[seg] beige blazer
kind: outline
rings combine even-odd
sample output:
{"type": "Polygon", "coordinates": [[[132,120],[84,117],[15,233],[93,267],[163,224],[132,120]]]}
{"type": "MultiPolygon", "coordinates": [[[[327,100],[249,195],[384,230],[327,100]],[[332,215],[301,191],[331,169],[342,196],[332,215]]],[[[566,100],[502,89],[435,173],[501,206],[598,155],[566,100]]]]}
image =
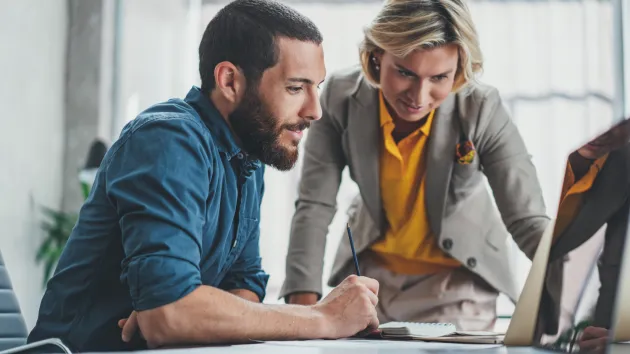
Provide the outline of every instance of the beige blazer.
{"type": "MultiPolygon", "coordinates": [[[[536,172],[522,138],[510,118],[496,89],[483,85],[475,85],[448,97],[437,110],[428,142],[426,177],[426,208],[431,229],[442,249],[514,301],[517,297],[517,288],[511,271],[506,241],[509,233],[522,250],[531,258],[549,221],[536,172]],[[456,146],[463,136],[473,141],[477,153],[472,163],[467,165],[456,163],[456,146]],[[485,177],[489,182],[494,199],[486,187],[485,177]]],[[[280,296],[296,292],[322,293],[323,260],[328,229],[336,210],[336,198],[344,168],[348,167],[352,179],[358,184],[360,195],[351,208],[350,219],[356,250],[360,254],[383,236],[386,224],[381,202],[379,178],[379,147],[381,143],[378,91],[365,80],[358,66],[332,75],[321,95],[323,118],[313,123],[305,143],[304,162],[295,214],[292,220],[289,249],[286,261],[286,277],[280,296]]],[[[333,287],[354,271],[348,237],[342,237],[328,284],[333,287]]]]}

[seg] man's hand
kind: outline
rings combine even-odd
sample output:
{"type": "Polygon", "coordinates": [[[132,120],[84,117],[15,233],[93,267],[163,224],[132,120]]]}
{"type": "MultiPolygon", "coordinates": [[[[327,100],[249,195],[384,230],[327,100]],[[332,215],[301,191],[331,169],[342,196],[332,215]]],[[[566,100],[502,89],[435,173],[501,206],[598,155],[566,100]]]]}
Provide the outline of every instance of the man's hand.
{"type": "Polygon", "coordinates": [[[608,330],[605,328],[589,326],[590,327],[585,328],[578,342],[579,348],[583,351],[597,353],[603,353],[606,347],[608,340],[608,330]]]}
{"type": "Polygon", "coordinates": [[[301,293],[295,293],[288,296],[287,302],[288,304],[305,305],[313,305],[317,303],[318,299],[318,294],[314,293],[310,293],[305,292],[301,293]]]}
{"type": "Polygon", "coordinates": [[[370,278],[351,275],[344,280],[339,286],[335,288],[318,304],[312,305],[314,309],[323,314],[325,326],[323,330],[323,337],[332,339],[348,337],[355,335],[360,332],[374,330],[378,328],[379,323],[375,306],[378,304],[378,297],[379,283],[375,280],[370,278]]]}
{"type": "MultiPolygon", "coordinates": [[[[122,340],[125,342],[129,342],[135,333],[139,330],[137,318],[137,312],[133,310],[129,318],[119,320],[118,325],[122,330],[122,340]]],[[[142,336],[142,333],[139,334],[142,336]]]]}

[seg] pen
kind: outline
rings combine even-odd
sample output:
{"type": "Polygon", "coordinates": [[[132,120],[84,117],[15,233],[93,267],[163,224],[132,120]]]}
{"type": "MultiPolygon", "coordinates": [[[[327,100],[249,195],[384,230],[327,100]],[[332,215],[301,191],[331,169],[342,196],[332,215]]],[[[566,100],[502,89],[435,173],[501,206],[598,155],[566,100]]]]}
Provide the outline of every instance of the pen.
{"type": "Polygon", "coordinates": [[[361,276],[359,266],[357,257],[352,236],[351,230],[349,224],[347,224],[347,231],[350,245],[352,252],[353,257],[355,265],[356,271],[357,276],[361,276]]]}

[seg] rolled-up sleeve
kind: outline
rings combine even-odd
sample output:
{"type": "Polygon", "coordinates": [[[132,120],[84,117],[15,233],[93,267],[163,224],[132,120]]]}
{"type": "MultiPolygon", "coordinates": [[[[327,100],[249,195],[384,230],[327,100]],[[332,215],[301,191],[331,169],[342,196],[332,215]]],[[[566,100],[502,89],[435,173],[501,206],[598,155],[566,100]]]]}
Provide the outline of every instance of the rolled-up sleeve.
{"type": "Polygon", "coordinates": [[[204,149],[204,132],[198,122],[183,118],[162,118],[148,121],[134,131],[114,154],[106,169],[106,185],[108,198],[117,209],[122,236],[122,241],[125,257],[122,263],[121,281],[128,284],[133,308],[140,311],[155,308],[174,302],[190,293],[201,284],[199,264],[201,256],[201,236],[209,183],[209,154],[204,149]]]}
{"type": "MultiPolygon", "coordinates": [[[[259,244],[260,236],[260,221],[249,219],[240,221],[254,223],[252,234],[248,236],[248,240],[238,259],[230,269],[218,287],[224,290],[244,289],[251,291],[256,294],[262,303],[266,295],[266,287],[270,276],[262,270],[262,260],[260,256],[260,248],[259,244]]],[[[261,201],[264,191],[264,185],[260,177],[260,197],[261,201]]]]}

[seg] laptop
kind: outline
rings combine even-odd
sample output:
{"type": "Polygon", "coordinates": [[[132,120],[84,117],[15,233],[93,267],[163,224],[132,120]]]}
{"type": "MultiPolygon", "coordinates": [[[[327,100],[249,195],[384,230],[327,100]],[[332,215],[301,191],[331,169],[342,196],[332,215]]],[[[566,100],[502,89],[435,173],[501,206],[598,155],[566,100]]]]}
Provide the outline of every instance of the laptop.
{"type": "Polygon", "coordinates": [[[604,352],[610,341],[630,340],[630,302],[618,299],[630,299],[630,261],[622,261],[630,244],[625,242],[628,230],[630,158],[630,120],[624,120],[570,153],[566,162],[567,167],[564,178],[559,207],[556,216],[542,237],[523,289],[504,339],[505,346],[533,346],[559,352],[584,352],[592,349],[596,352],[604,352]],[[603,330],[609,333],[604,342],[592,347],[581,340],[588,326],[587,333],[599,333],[603,330]],[[619,281],[621,274],[625,274],[626,281],[619,281]],[[587,348],[579,347],[582,342],[587,348]]]}

